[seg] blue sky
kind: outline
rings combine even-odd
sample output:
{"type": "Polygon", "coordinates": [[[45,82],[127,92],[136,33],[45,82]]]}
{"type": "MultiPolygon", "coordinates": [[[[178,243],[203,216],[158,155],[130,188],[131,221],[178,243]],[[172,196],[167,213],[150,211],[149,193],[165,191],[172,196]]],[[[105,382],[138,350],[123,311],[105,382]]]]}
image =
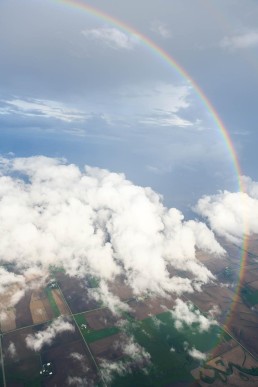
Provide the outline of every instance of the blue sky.
{"type": "MultiPolygon", "coordinates": [[[[165,204],[182,209],[186,214],[202,195],[215,193],[220,189],[237,190],[237,180],[229,153],[215,123],[193,88],[177,72],[132,35],[101,19],[53,0],[2,0],[0,6],[0,153],[5,156],[10,152],[18,156],[44,155],[64,158],[81,166],[86,164],[124,173],[136,184],[150,186],[163,195],[165,204]]],[[[230,134],[239,158],[243,173],[257,180],[257,145],[258,55],[258,3],[250,0],[241,1],[235,0],[222,1],[148,0],[124,2],[116,0],[97,0],[84,2],[94,6],[129,25],[151,39],[170,54],[190,75],[198,84],[216,109],[230,134]]]]}

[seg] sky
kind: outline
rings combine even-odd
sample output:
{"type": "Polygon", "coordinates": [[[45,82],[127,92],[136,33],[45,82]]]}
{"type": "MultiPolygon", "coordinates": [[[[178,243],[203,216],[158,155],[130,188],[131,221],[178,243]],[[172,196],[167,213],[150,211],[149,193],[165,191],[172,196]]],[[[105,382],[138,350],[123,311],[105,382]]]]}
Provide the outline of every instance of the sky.
{"type": "MultiPolygon", "coordinates": [[[[175,307],[172,312],[178,326],[197,324],[203,331],[215,323],[212,316],[204,317],[181,299],[182,293],[200,291],[203,285],[217,280],[210,270],[198,260],[196,252],[200,250],[214,259],[223,259],[226,255],[220,238],[241,246],[244,234],[258,234],[257,108],[258,92],[258,3],[253,0],[182,0],[80,1],[86,5],[92,5],[120,22],[115,23],[74,6],[69,1],[47,0],[1,0],[0,5],[0,252],[1,262],[15,270],[0,266],[0,295],[7,293],[10,283],[16,290],[7,305],[1,305],[0,320],[6,318],[5,309],[16,305],[23,295],[31,278],[40,278],[36,286],[47,285],[49,265],[62,266],[69,275],[84,278],[89,274],[99,278],[99,286],[92,297],[103,302],[114,314],[129,307],[110,291],[113,279],[120,276],[135,295],[150,294],[161,296],[175,295],[175,307]],[[239,192],[239,177],[228,144],[195,84],[209,101],[223,122],[238,158],[245,192],[239,192]],[[185,76],[146,44],[139,33],[167,53],[190,78],[185,76]]],[[[42,333],[28,336],[25,345],[38,351],[47,343],[51,343],[58,331],[73,331],[71,324],[60,317],[42,333]]],[[[132,342],[127,342],[126,351],[137,353],[141,350],[132,342]]],[[[193,347],[190,355],[203,360],[205,355],[193,347]]],[[[15,348],[10,347],[10,353],[15,354],[15,348]]]]}
{"type": "MultiPolygon", "coordinates": [[[[156,53],[135,36],[102,18],[94,16],[83,10],[56,0],[13,0],[9,1],[3,0],[0,5],[0,46],[1,50],[0,69],[0,153],[5,156],[10,153],[18,157],[41,155],[64,158],[80,166],[89,165],[123,173],[136,184],[151,187],[164,196],[165,205],[179,207],[188,217],[192,207],[203,194],[212,194],[221,189],[237,190],[237,177],[230,153],[218,126],[191,83],[156,53]]],[[[257,179],[256,158],[256,110],[258,74],[258,31],[256,27],[258,4],[254,1],[168,1],[138,1],[123,2],[116,0],[104,1],[84,1],[121,21],[150,39],[169,54],[189,75],[199,86],[220,116],[231,137],[244,174],[257,179]]]]}

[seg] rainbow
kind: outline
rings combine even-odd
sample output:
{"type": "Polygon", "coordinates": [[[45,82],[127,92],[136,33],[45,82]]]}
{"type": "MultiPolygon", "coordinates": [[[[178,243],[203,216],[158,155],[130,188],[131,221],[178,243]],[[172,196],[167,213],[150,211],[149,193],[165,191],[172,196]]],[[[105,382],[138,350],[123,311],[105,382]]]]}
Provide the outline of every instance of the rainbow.
{"type": "MultiPolygon", "coordinates": [[[[148,37],[144,35],[132,27],[122,21],[117,19],[110,15],[88,4],[81,0],[54,0],[57,2],[73,8],[76,8],[85,12],[112,25],[133,36],[143,44],[155,55],[159,57],[166,62],[184,79],[192,86],[204,106],[210,114],[217,127],[218,127],[231,157],[238,181],[238,185],[239,191],[243,193],[243,201],[245,196],[245,189],[241,178],[242,173],[237,154],[229,134],[219,115],[209,100],[200,87],[181,65],[162,48],[160,47],[148,37]]],[[[248,226],[246,220],[243,231],[242,251],[241,256],[239,276],[239,280],[231,307],[227,315],[227,318],[224,324],[224,327],[226,331],[231,322],[235,306],[239,300],[241,287],[245,274],[245,269],[247,261],[248,239],[248,226]]]]}

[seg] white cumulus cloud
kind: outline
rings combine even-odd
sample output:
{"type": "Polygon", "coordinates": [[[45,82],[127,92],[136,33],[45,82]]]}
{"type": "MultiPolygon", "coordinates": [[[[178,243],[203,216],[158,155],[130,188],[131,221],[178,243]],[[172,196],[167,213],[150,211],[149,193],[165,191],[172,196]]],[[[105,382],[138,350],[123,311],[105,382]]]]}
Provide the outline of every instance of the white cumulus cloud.
{"type": "Polygon", "coordinates": [[[200,360],[206,360],[207,357],[206,354],[198,350],[194,347],[188,351],[189,355],[195,359],[200,360]]]}
{"type": "Polygon", "coordinates": [[[75,329],[73,325],[69,322],[64,320],[62,317],[59,317],[53,321],[45,330],[37,332],[38,333],[28,335],[25,340],[27,347],[35,351],[40,351],[44,345],[50,345],[54,340],[56,336],[64,332],[70,331],[74,331],[75,329]]]}
{"type": "Polygon", "coordinates": [[[183,300],[177,298],[175,307],[171,311],[172,316],[175,320],[175,325],[178,329],[182,328],[184,323],[185,325],[191,326],[194,324],[198,324],[198,329],[201,331],[208,331],[212,325],[216,325],[218,323],[212,318],[207,318],[206,316],[202,315],[200,311],[199,310],[194,308],[193,304],[184,302],[183,300]]]}
{"type": "Polygon", "coordinates": [[[241,177],[245,187],[245,192],[232,192],[224,191],[214,195],[202,197],[198,202],[195,208],[196,212],[208,220],[210,226],[217,234],[226,238],[230,241],[239,244],[241,243],[244,234],[250,235],[258,233],[258,183],[253,181],[248,177],[241,177]]]}
{"type": "Polygon", "coordinates": [[[20,273],[28,274],[28,269],[36,273],[41,270],[43,275],[47,273],[50,264],[64,267],[69,275],[83,277],[89,273],[100,278],[99,295],[110,308],[121,307],[119,299],[110,293],[108,283],[118,275],[123,274],[126,283],[130,285],[135,294],[151,291],[157,294],[192,292],[203,284],[214,279],[213,275],[196,257],[196,249],[201,249],[217,257],[224,254],[224,250],[216,240],[213,233],[205,224],[195,221],[185,221],[181,212],[174,208],[168,209],[162,204],[161,197],[151,189],[138,186],[127,180],[124,175],[97,168],[87,167],[82,172],[76,165],[68,165],[60,160],[37,156],[39,157],[4,159],[0,160],[0,254],[2,262],[15,264],[20,273]],[[170,274],[171,269],[183,271],[184,275],[170,274]]]}

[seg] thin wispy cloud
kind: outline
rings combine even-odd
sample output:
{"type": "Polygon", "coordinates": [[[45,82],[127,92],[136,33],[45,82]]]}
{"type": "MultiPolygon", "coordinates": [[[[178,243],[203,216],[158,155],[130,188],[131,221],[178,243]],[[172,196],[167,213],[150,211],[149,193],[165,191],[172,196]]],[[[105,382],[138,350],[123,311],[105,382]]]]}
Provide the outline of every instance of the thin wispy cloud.
{"type": "Polygon", "coordinates": [[[31,117],[37,117],[52,118],[63,121],[68,122],[76,121],[80,121],[88,117],[86,115],[78,110],[67,107],[66,105],[56,101],[39,99],[22,99],[17,98],[1,101],[5,105],[1,110],[1,114],[17,114],[22,116],[31,117]]]}
{"type": "Polygon", "coordinates": [[[252,30],[254,31],[250,31],[240,34],[228,36],[225,36],[220,43],[220,46],[225,49],[234,50],[239,50],[251,48],[256,47],[258,46],[258,31],[256,30],[252,30]]]}
{"type": "Polygon", "coordinates": [[[190,127],[194,126],[194,123],[188,120],[184,119],[179,116],[175,114],[172,114],[168,112],[164,112],[163,115],[160,111],[160,113],[149,117],[147,117],[139,121],[142,124],[161,127],[176,127],[183,128],[190,127]]]}
{"type": "Polygon", "coordinates": [[[137,43],[137,39],[133,36],[129,34],[125,33],[118,29],[113,27],[102,27],[100,28],[86,29],[81,31],[82,35],[86,38],[93,41],[97,41],[104,45],[116,50],[122,49],[123,50],[132,50],[137,43]]]}
{"type": "Polygon", "coordinates": [[[159,20],[156,20],[151,23],[151,31],[155,32],[157,34],[163,38],[167,39],[171,37],[171,32],[166,23],[163,22],[159,20]]]}

